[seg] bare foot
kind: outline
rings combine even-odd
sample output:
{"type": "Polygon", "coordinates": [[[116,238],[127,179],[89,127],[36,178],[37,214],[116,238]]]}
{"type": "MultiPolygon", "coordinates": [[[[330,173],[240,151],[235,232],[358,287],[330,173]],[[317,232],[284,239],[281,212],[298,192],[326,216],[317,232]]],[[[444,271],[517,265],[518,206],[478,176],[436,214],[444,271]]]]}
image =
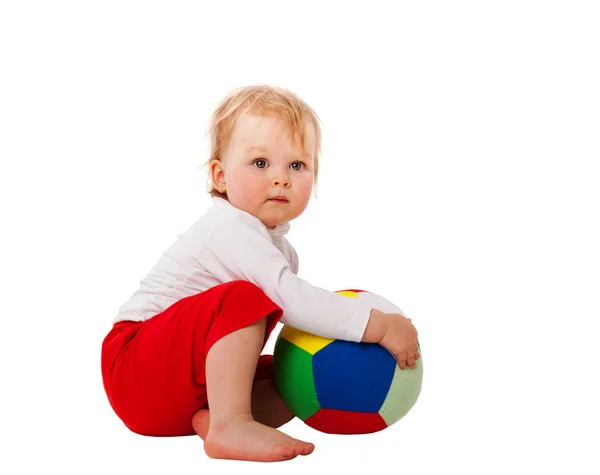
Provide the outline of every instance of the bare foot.
{"type": "MultiPolygon", "coordinates": [[[[254,383],[252,391],[252,415],[254,420],[269,427],[278,428],[292,420],[295,416],[288,408],[279,394],[271,380],[261,380],[254,383]]],[[[200,409],[194,415],[192,419],[192,424],[197,434],[204,440],[208,432],[210,421],[209,413],[208,409],[200,409]]]]}
{"type": "Polygon", "coordinates": [[[313,452],[315,445],[291,437],[277,430],[256,422],[249,416],[238,419],[234,418],[223,420],[210,424],[207,432],[205,432],[208,419],[208,410],[204,414],[203,410],[194,416],[193,423],[196,430],[204,440],[204,448],[207,455],[212,458],[267,462],[290,460],[299,455],[307,455],[313,452]]]}

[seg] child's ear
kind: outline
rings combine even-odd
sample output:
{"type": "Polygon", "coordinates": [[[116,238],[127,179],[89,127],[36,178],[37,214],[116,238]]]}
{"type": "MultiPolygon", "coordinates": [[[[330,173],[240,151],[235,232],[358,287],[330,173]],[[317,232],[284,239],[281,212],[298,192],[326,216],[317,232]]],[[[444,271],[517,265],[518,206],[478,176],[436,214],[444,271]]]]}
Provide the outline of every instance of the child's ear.
{"type": "Polygon", "coordinates": [[[224,193],[226,189],[226,183],[224,175],[224,172],[221,161],[217,159],[213,159],[210,163],[210,175],[214,186],[219,192],[224,193]]]}

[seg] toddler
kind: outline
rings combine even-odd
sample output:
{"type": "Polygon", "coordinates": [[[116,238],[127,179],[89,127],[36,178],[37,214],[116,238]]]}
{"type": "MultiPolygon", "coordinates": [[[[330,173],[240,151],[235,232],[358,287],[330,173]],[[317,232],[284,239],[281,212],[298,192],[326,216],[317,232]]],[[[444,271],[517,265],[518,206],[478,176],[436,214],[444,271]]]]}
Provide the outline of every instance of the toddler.
{"type": "Polygon", "coordinates": [[[304,212],[318,177],[321,133],[318,117],[306,103],[290,91],[268,86],[251,86],[232,91],[214,111],[211,126],[211,154],[207,163],[209,191],[213,205],[173,242],[142,280],[139,287],[121,307],[102,345],[101,366],[105,391],[115,413],[132,432],[150,436],[180,436],[197,434],[203,439],[205,453],[212,458],[259,461],[280,461],[312,453],[315,445],[291,437],[275,429],[294,418],[273,386],[272,356],[260,354],[278,321],[330,339],[378,343],[393,353],[400,368],[413,367],[418,357],[417,332],[410,319],[401,314],[384,313],[358,300],[314,286],[298,277],[299,257],[286,238],[291,222],[304,212]]]}

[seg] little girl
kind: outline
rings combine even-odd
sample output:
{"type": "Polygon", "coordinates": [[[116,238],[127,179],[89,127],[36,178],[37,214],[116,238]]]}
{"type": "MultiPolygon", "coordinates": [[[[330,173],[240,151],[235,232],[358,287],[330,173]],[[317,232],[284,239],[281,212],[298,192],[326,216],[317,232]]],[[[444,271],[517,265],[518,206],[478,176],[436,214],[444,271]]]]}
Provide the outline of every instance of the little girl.
{"type": "Polygon", "coordinates": [[[102,346],[102,374],[104,387],[113,410],[128,428],[138,434],[153,436],[200,435],[208,457],[258,461],[286,460],[313,452],[314,444],[292,438],[276,429],[294,418],[273,386],[272,355],[260,355],[277,321],[327,338],[379,343],[393,354],[401,368],[414,367],[418,357],[417,332],[410,319],[400,314],[384,313],[364,303],[314,286],[298,277],[298,255],[285,237],[290,228],[289,222],[303,214],[317,180],[321,132],[316,114],[307,104],[290,91],[268,86],[238,88],[225,98],[213,114],[211,128],[211,155],[207,165],[213,206],[186,230],[164,253],[141,282],[138,290],[122,305],[102,346]]]}

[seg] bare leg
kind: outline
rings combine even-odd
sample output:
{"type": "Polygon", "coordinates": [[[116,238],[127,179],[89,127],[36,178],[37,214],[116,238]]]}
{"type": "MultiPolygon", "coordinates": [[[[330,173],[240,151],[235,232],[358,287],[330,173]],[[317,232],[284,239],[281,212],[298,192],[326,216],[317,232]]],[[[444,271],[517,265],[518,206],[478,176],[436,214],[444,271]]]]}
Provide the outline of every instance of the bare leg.
{"type": "Polygon", "coordinates": [[[265,334],[266,317],[254,324],[227,335],[215,343],[207,355],[206,364],[207,396],[210,408],[210,417],[208,431],[204,440],[204,449],[209,457],[239,460],[266,461],[278,461],[291,459],[299,455],[307,455],[315,449],[313,444],[292,438],[281,432],[258,422],[253,419],[251,398],[255,371],[265,334]]]}
{"type": "MultiPolygon", "coordinates": [[[[294,417],[293,413],[289,410],[280,396],[271,380],[262,380],[254,383],[252,391],[251,409],[254,420],[260,423],[273,428],[278,428],[292,420],[294,417]]],[[[197,434],[204,440],[208,433],[210,422],[210,415],[208,409],[201,409],[194,414],[192,424],[197,434]]]]}

